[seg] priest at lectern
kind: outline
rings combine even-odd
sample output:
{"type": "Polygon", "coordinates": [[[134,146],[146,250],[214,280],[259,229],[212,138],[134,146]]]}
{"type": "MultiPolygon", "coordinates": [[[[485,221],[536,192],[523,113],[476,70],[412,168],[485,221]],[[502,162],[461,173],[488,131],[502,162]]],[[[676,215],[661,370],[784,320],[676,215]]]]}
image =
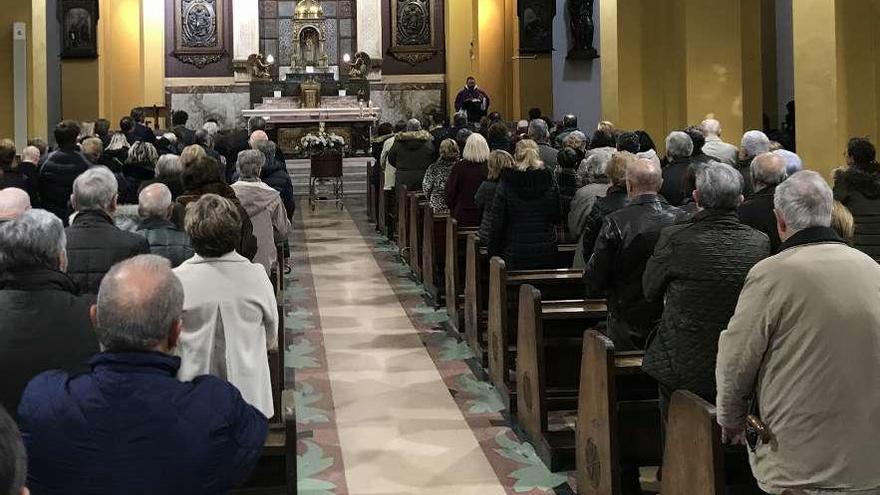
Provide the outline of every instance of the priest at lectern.
{"type": "Polygon", "coordinates": [[[490,102],[489,96],[483,91],[477,87],[475,78],[471,76],[467,78],[466,85],[457,95],[455,103],[455,108],[457,112],[464,110],[467,114],[469,122],[478,122],[483,116],[487,115],[490,102]]]}

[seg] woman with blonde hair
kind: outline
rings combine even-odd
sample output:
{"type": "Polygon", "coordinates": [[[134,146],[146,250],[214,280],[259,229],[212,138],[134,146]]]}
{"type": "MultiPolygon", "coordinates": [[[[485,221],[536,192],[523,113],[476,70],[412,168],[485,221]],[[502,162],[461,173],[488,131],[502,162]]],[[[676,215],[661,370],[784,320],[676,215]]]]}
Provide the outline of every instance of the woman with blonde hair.
{"type": "Polygon", "coordinates": [[[447,183],[452,168],[459,159],[460,156],[458,144],[452,139],[444,139],[439,146],[439,157],[437,161],[429,166],[425,174],[423,181],[423,191],[427,198],[432,210],[436,214],[448,213],[446,193],[447,183]]]}
{"type": "Polygon", "coordinates": [[[831,227],[836,231],[839,236],[849,244],[852,244],[853,238],[854,238],[855,228],[854,218],[850,210],[839,201],[834,201],[833,205],[831,227]]]}
{"type": "Polygon", "coordinates": [[[452,167],[447,184],[447,205],[453,217],[458,221],[459,227],[475,227],[480,225],[482,211],[476,205],[474,201],[475,194],[482,183],[487,177],[488,171],[487,164],[490,152],[486,139],[477,132],[468,137],[462,155],[462,159],[452,167]]]}
{"type": "Polygon", "coordinates": [[[195,145],[190,145],[184,148],[180,156],[180,161],[183,168],[186,169],[198,160],[207,157],[207,154],[204,148],[200,145],[194,144],[195,145]]]}
{"type": "Polygon", "coordinates": [[[559,196],[552,174],[540,159],[537,143],[529,139],[518,142],[516,148],[514,169],[502,171],[501,178],[495,193],[488,230],[488,250],[490,256],[502,256],[510,270],[538,269],[559,266],[556,233],[556,225],[560,221],[559,196]]]}
{"type": "Polygon", "coordinates": [[[488,164],[488,170],[487,179],[480,185],[474,198],[476,206],[481,209],[482,215],[479,233],[479,238],[483,244],[487,244],[489,236],[489,227],[493,202],[499,179],[503,170],[512,169],[516,166],[513,158],[507,151],[501,150],[495,150],[490,153],[488,164]]]}

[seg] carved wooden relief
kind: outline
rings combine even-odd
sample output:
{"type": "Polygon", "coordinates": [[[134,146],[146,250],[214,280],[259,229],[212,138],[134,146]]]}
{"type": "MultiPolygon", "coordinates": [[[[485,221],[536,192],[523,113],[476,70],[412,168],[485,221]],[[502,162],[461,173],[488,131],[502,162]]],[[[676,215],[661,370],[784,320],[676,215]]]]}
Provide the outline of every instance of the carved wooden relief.
{"type": "Polygon", "coordinates": [[[434,16],[435,0],[391,0],[391,29],[392,37],[389,52],[395,58],[413,65],[423,62],[433,57],[438,51],[435,42],[435,21],[434,16]]]}
{"type": "Polygon", "coordinates": [[[224,0],[175,0],[175,50],[173,55],[183,62],[202,68],[209,64],[219,62],[226,54],[224,43],[224,0]]]}

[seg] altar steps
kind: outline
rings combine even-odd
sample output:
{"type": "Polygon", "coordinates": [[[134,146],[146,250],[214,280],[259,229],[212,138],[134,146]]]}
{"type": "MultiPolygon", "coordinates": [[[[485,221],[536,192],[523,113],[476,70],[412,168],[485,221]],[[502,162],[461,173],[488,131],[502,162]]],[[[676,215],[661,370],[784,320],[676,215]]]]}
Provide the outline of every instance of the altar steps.
{"type": "MultiPolygon", "coordinates": [[[[366,162],[372,158],[346,158],[343,163],[343,177],[344,187],[346,195],[362,195],[366,194],[366,162]]],[[[287,167],[292,179],[294,186],[294,193],[297,198],[303,198],[308,196],[308,187],[310,172],[310,161],[303,159],[295,159],[293,160],[287,160],[287,167]]]]}

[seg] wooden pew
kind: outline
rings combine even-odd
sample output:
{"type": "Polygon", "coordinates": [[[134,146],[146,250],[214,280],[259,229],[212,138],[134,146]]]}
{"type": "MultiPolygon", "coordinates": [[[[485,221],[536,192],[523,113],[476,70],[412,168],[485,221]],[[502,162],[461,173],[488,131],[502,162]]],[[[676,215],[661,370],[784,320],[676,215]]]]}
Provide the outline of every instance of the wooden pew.
{"type": "Polygon", "coordinates": [[[673,393],[667,417],[667,424],[663,466],[662,491],[663,495],[723,495],[725,491],[724,468],[724,454],[721,442],[721,431],[716,421],[715,406],[707,402],[691,392],[680,390],[673,393]]]}
{"type": "Polygon", "coordinates": [[[448,214],[435,214],[429,204],[425,204],[422,208],[423,216],[423,258],[422,262],[423,272],[423,282],[430,303],[437,309],[445,303],[445,252],[448,214]]]}
{"type": "Polygon", "coordinates": [[[605,321],[607,314],[606,301],[597,300],[542,301],[541,292],[527,284],[520,287],[516,375],[517,379],[517,418],[542,460],[554,472],[573,469],[575,465],[575,434],[568,424],[574,419],[577,406],[578,382],[582,349],[583,331],[605,321]],[[563,420],[551,422],[550,413],[554,413],[563,420]]]}
{"type": "Polygon", "coordinates": [[[447,220],[445,256],[445,292],[446,296],[445,301],[449,318],[449,323],[454,330],[463,331],[463,323],[464,313],[463,309],[464,299],[464,263],[467,235],[477,232],[477,228],[459,228],[457,220],[450,216],[447,220]]]}
{"type": "Polygon", "coordinates": [[[421,207],[427,203],[426,196],[422,191],[408,192],[408,198],[409,242],[410,248],[409,265],[419,283],[423,281],[422,271],[423,245],[423,226],[424,218],[421,212],[421,207]]]}
{"type": "Polygon", "coordinates": [[[379,180],[377,206],[377,230],[388,239],[392,239],[394,230],[391,221],[391,216],[393,208],[393,202],[391,199],[393,195],[393,191],[385,191],[385,173],[380,171],[379,176],[379,180]]]}
{"type": "Polygon", "coordinates": [[[366,160],[366,176],[367,206],[368,220],[375,223],[377,219],[376,215],[377,211],[375,202],[377,197],[377,191],[375,186],[372,181],[374,166],[374,160],[366,160]]]}
{"type": "Polygon", "coordinates": [[[540,290],[547,300],[561,300],[579,298],[584,292],[581,270],[557,269],[507,272],[505,261],[499,257],[492,257],[489,264],[488,321],[488,368],[490,379],[501,395],[506,405],[511,412],[515,411],[517,406],[515,377],[516,373],[517,326],[520,285],[530,284],[540,290]]]}
{"type": "Polygon", "coordinates": [[[615,495],[621,493],[625,465],[637,471],[637,466],[660,466],[662,453],[659,405],[656,382],[641,371],[643,352],[615,353],[612,341],[594,330],[584,332],[578,399],[578,409],[576,433],[577,483],[579,495],[615,495]]]}
{"type": "Polygon", "coordinates": [[[396,232],[395,236],[397,243],[400,255],[404,262],[408,264],[409,258],[409,239],[408,230],[409,226],[408,217],[408,206],[407,195],[408,191],[405,185],[400,185],[396,191],[396,209],[397,213],[396,224],[396,232]]]}

